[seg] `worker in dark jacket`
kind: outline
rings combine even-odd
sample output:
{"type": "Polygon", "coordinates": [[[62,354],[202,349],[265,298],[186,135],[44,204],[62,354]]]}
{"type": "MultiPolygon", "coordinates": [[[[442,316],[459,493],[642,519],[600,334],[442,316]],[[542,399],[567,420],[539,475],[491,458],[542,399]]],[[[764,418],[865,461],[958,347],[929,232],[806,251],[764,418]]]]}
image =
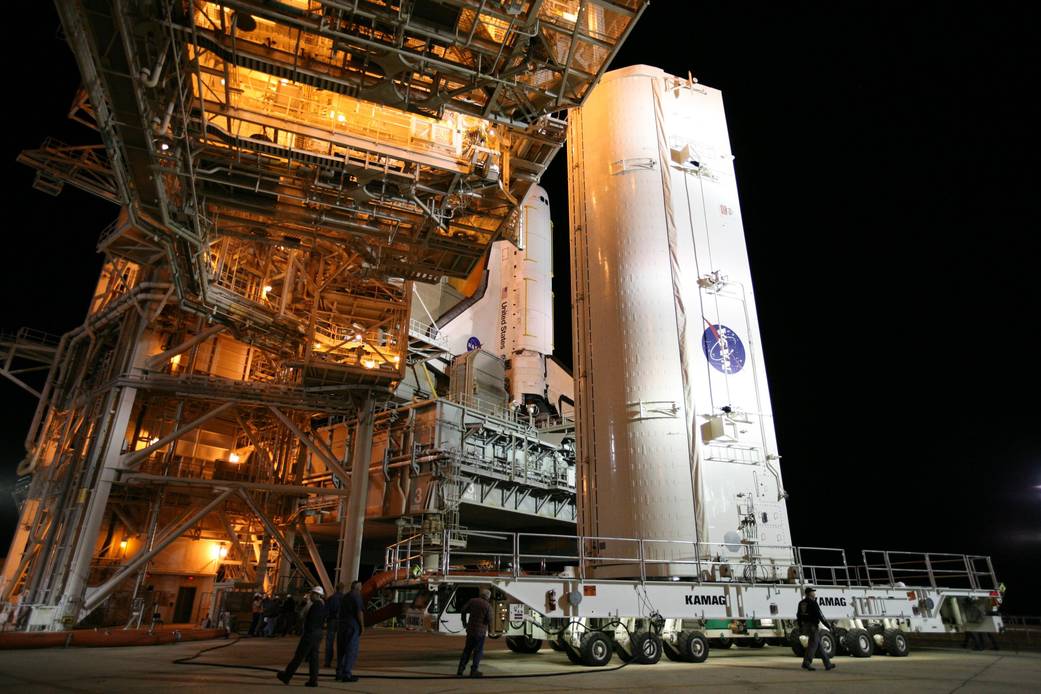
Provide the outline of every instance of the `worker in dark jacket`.
{"type": "Polygon", "coordinates": [[[309,687],[318,687],[319,659],[319,650],[322,638],[322,631],[326,618],[325,606],[323,601],[324,593],[323,588],[319,586],[312,589],[308,596],[309,604],[303,619],[302,634],[296,652],[285,670],[277,673],[278,679],[287,685],[305,657],[309,664],[309,678],[305,685],[309,687]]]}
{"type": "Polygon", "coordinates": [[[331,667],[333,660],[334,641],[336,644],[337,662],[342,658],[344,646],[342,639],[337,638],[339,633],[338,620],[343,594],[344,584],[341,582],[336,585],[336,591],[326,601],[326,635],[324,667],[331,667]]]}
{"type": "Polygon", "coordinates": [[[802,664],[802,668],[809,670],[816,670],[811,664],[818,651],[827,671],[836,667],[830,660],[829,654],[821,647],[819,629],[819,625],[823,625],[831,629],[831,625],[824,617],[816,600],[816,591],[811,587],[806,587],[805,592],[805,598],[798,603],[797,618],[800,634],[808,636],[808,640],[802,664]]]}
{"type": "Polygon", "coordinates": [[[471,599],[464,605],[461,611],[461,615],[467,636],[464,648],[457,670],[457,676],[463,676],[465,668],[472,655],[473,660],[470,672],[470,677],[479,677],[483,674],[479,669],[479,665],[483,652],[483,648],[487,632],[491,624],[492,612],[490,602],[491,592],[487,589],[482,589],[479,596],[471,599]]]}
{"type": "Polygon", "coordinates": [[[336,680],[346,682],[355,682],[359,678],[352,673],[357,657],[360,643],[360,638],[364,631],[364,610],[361,581],[356,580],[351,583],[350,592],[344,595],[340,606],[339,617],[340,641],[343,645],[337,667],[336,680]]]}

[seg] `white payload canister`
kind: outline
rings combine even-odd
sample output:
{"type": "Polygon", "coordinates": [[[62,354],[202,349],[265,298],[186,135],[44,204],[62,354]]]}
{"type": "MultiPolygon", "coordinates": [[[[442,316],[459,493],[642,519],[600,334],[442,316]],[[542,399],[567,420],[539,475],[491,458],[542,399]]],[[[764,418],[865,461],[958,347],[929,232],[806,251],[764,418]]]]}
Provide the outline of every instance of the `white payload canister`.
{"type": "Polygon", "coordinates": [[[579,472],[579,531],[581,535],[646,539],[643,543],[602,541],[587,546],[600,577],[632,576],[639,566],[626,560],[644,554],[647,573],[666,576],[784,577],[791,565],[790,538],[770,404],[721,92],[652,67],[635,66],[607,73],[580,110],[569,115],[568,150],[579,472]]]}

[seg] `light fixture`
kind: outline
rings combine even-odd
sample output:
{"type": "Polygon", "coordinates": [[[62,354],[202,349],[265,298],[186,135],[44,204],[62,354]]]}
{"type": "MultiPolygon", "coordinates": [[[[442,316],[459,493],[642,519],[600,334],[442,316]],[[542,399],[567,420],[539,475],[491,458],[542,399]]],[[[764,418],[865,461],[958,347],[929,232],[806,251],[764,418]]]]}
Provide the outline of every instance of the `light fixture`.
{"type": "Polygon", "coordinates": [[[154,445],[158,443],[159,441],[159,437],[152,437],[149,441],[149,445],[154,445]]]}
{"type": "Polygon", "coordinates": [[[223,543],[217,542],[213,544],[211,550],[213,560],[219,560],[223,559],[227,556],[228,550],[226,546],[223,543]]]}
{"type": "Polygon", "coordinates": [[[164,142],[160,143],[160,149],[163,151],[168,151],[170,147],[168,143],[164,142]]]}
{"type": "Polygon", "coordinates": [[[344,115],[343,114],[339,114],[337,117],[337,120],[342,123],[343,121],[344,123],[346,119],[344,115]]]}
{"type": "Polygon", "coordinates": [[[239,463],[240,461],[240,456],[236,453],[231,453],[229,456],[229,461],[232,463],[239,463]]]}
{"type": "Polygon", "coordinates": [[[329,118],[334,118],[336,115],[335,111],[329,111],[329,118]]]}
{"type": "Polygon", "coordinates": [[[128,540],[124,539],[119,543],[120,550],[124,551],[127,549],[128,545],[128,540]]]}
{"type": "Polygon", "coordinates": [[[271,285],[266,285],[262,287],[262,298],[266,299],[268,295],[272,290],[273,289],[271,285]]]}
{"type": "Polygon", "coordinates": [[[181,356],[182,355],[178,354],[171,357],[170,362],[172,366],[176,367],[180,365],[181,360],[181,356]]]}
{"type": "Polygon", "coordinates": [[[578,17],[577,13],[573,13],[565,11],[561,16],[566,21],[573,22],[577,22],[578,17]]]}

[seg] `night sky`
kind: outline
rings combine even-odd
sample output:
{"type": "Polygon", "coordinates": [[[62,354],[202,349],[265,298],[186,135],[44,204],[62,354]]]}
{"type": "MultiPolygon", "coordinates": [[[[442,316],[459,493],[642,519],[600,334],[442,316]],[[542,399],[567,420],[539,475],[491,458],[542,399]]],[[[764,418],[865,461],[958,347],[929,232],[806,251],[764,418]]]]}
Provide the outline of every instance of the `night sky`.
{"type": "MultiPolygon", "coordinates": [[[[1009,614],[1041,614],[1037,575],[1041,570],[1041,382],[1038,155],[1041,19],[1035,3],[893,3],[683,3],[658,0],[646,12],[612,67],[644,63],[696,79],[724,93],[752,268],[794,541],[802,545],[990,554],[1007,587],[1006,607],[1009,614]]],[[[32,173],[13,158],[51,135],[70,143],[95,143],[97,135],[64,119],[79,79],[71,53],[59,37],[56,11],[47,3],[22,3],[7,10],[23,41],[9,47],[7,81],[5,272],[0,273],[0,330],[13,331],[24,325],[59,334],[81,323],[101,259],[93,252],[98,233],[117,214],[114,206],[70,188],[56,199],[31,189],[32,173]]],[[[0,544],[5,547],[17,515],[6,491],[11,486],[35,400],[11,383],[0,383],[4,415],[0,430],[0,544]]],[[[556,318],[558,358],[571,364],[565,155],[563,149],[542,182],[550,194],[556,233],[556,318]]]]}

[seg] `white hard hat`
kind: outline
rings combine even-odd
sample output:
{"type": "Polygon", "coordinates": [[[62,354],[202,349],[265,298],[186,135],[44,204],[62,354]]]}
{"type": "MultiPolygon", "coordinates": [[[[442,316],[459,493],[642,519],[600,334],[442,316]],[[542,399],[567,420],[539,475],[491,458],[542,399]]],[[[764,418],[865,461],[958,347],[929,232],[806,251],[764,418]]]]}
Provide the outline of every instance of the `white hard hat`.
{"type": "Polygon", "coordinates": [[[315,586],[315,587],[311,589],[311,592],[318,594],[320,596],[324,596],[324,591],[322,587],[320,586],[315,586]]]}

